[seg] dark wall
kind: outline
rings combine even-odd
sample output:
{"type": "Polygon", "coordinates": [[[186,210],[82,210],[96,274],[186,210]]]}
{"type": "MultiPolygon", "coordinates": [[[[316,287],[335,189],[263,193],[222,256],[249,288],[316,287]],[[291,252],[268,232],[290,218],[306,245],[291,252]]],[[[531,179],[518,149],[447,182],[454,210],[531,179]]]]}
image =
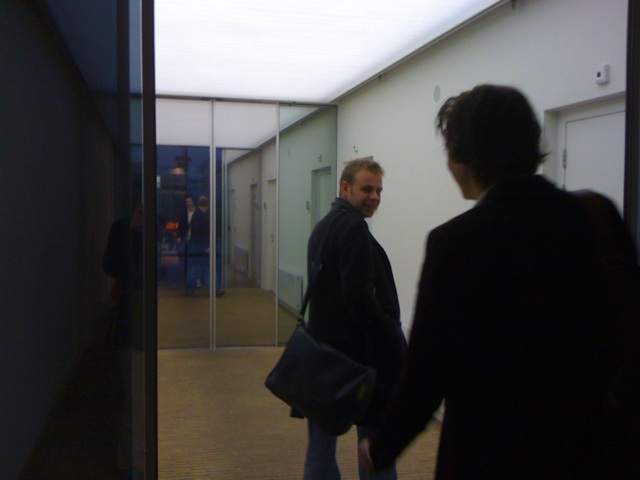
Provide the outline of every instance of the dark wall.
{"type": "Polygon", "coordinates": [[[20,0],[0,1],[0,226],[0,375],[0,477],[9,479],[17,477],[81,353],[90,346],[94,324],[103,318],[109,291],[109,280],[100,270],[100,260],[113,214],[112,186],[114,149],[107,130],[82,83],[31,2],[20,0]]]}

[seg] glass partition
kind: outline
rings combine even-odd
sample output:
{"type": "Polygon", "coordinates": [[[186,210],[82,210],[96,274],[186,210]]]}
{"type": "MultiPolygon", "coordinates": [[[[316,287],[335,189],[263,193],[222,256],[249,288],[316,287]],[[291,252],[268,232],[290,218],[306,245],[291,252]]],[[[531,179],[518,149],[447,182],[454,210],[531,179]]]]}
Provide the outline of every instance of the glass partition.
{"type": "Polygon", "coordinates": [[[278,317],[277,344],[282,345],[288,340],[295,326],[307,282],[307,262],[306,257],[307,241],[314,226],[328,211],[337,191],[336,167],[337,157],[337,108],[333,106],[296,106],[280,106],[279,123],[279,176],[280,180],[279,193],[278,237],[279,241],[277,272],[278,280],[278,317]]]}
{"type": "Polygon", "coordinates": [[[215,224],[210,268],[213,287],[213,344],[215,348],[226,347],[273,345],[276,326],[275,292],[276,284],[274,277],[276,230],[276,198],[275,194],[277,167],[277,105],[271,104],[228,102],[213,102],[213,137],[215,156],[213,223],[215,224]]]}
{"type": "Polygon", "coordinates": [[[306,245],[311,229],[328,210],[336,192],[336,106],[279,106],[275,104],[214,101],[207,108],[200,102],[163,102],[159,109],[159,135],[171,143],[157,146],[156,181],[158,229],[158,348],[217,348],[284,344],[293,330],[306,282],[306,245]],[[209,147],[179,143],[183,137],[202,142],[204,130],[194,137],[193,129],[185,128],[196,117],[200,126],[207,124],[211,126],[209,147]],[[203,246],[195,245],[193,219],[198,215],[198,225],[204,221],[199,209],[206,213],[206,233],[203,246]],[[198,205],[202,197],[210,203],[210,209],[198,205]]]}
{"type": "MultiPolygon", "coordinates": [[[[156,178],[157,196],[158,240],[158,348],[208,348],[210,340],[210,316],[208,284],[205,277],[208,272],[208,254],[205,248],[198,249],[198,235],[209,234],[209,212],[200,203],[206,203],[210,196],[210,156],[208,147],[192,146],[158,145],[157,150],[157,174],[156,178]],[[206,219],[192,236],[191,223],[195,213],[196,223],[200,217],[206,219]]],[[[203,239],[208,246],[209,237],[203,239]]]]}
{"type": "Polygon", "coordinates": [[[142,277],[132,283],[132,340],[125,383],[122,394],[123,413],[131,430],[121,424],[119,432],[131,442],[128,446],[132,459],[132,478],[157,478],[157,472],[157,334],[156,323],[157,307],[155,293],[156,274],[155,259],[155,240],[156,194],[153,181],[156,166],[155,143],[155,71],[153,25],[154,10],[152,2],[133,0],[128,3],[119,1],[118,6],[121,13],[119,32],[127,31],[129,26],[128,47],[126,39],[119,42],[120,57],[128,59],[128,76],[123,72],[118,78],[120,92],[127,91],[128,101],[122,100],[121,108],[128,113],[131,148],[130,171],[132,181],[131,196],[132,204],[142,201],[144,206],[143,221],[143,254],[142,277]]]}

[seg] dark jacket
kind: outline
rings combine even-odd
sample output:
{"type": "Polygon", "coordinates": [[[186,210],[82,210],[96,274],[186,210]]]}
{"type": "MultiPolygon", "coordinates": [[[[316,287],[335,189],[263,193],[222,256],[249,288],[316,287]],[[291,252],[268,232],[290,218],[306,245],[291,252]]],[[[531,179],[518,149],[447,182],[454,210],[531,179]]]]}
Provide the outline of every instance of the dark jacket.
{"type": "Polygon", "coordinates": [[[314,294],[310,299],[309,330],[314,336],[362,363],[372,365],[377,371],[376,387],[366,417],[357,423],[365,425],[375,424],[388,399],[391,391],[395,386],[404,363],[405,347],[400,325],[400,312],[396,288],[390,263],[383,249],[370,233],[365,218],[344,200],[338,198],[333,202],[331,210],[314,228],[308,244],[308,262],[310,267],[321,242],[325,237],[322,258],[322,264],[314,294]]]}
{"type": "Polygon", "coordinates": [[[210,247],[210,227],[209,210],[204,211],[197,207],[191,218],[190,227],[191,232],[188,244],[188,256],[208,256],[208,250],[210,247]]]}
{"type": "Polygon", "coordinates": [[[608,311],[586,213],[577,200],[537,175],[506,182],[490,189],[477,206],[432,231],[428,238],[409,347],[408,369],[393,406],[371,446],[372,460],[380,469],[390,463],[425,426],[444,398],[445,406],[436,479],[554,479],[601,478],[599,454],[602,437],[602,405],[614,358],[606,326],[608,311]]]}
{"type": "Polygon", "coordinates": [[[102,260],[102,269],[108,275],[116,279],[112,292],[114,302],[113,323],[109,335],[113,338],[109,339],[116,348],[123,348],[141,345],[141,336],[140,327],[134,330],[133,319],[133,304],[140,300],[142,294],[143,278],[143,234],[141,228],[132,228],[130,224],[132,220],[128,217],[115,220],[110,229],[107,243],[102,260]]]}
{"type": "MultiPolygon", "coordinates": [[[[190,225],[189,215],[187,210],[185,207],[180,214],[178,220],[178,236],[182,241],[186,242],[188,236],[190,225]]],[[[195,215],[195,209],[193,213],[195,215]]],[[[197,206],[196,209],[197,211],[197,206]]]]}

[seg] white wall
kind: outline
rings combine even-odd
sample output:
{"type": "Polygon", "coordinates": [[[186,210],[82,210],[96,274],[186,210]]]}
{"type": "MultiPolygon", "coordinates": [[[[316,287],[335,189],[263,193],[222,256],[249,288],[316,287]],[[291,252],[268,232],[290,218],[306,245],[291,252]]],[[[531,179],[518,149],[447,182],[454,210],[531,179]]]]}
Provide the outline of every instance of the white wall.
{"type": "MultiPolygon", "coordinates": [[[[312,229],[311,212],[312,172],[316,169],[330,166],[335,173],[336,159],[336,142],[335,111],[332,107],[318,111],[282,134],[280,138],[280,152],[279,175],[280,180],[279,197],[279,267],[291,273],[306,276],[307,270],[307,242],[312,229]]],[[[331,204],[324,206],[324,213],[328,212],[331,204]]]]}
{"type": "MultiPolygon", "coordinates": [[[[256,184],[260,187],[262,183],[261,162],[261,155],[259,151],[254,151],[228,165],[228,185],[230,197],[229,223],[231,240],[231,253],[233,257],[235,246],[251,252],[252,243],[251,234],[251,212],[253,207],[251,203],[251,185],[256,184]]],[[[232,256],[232,264],[235,260],[232,256]]]]}
{"type": "Polygon", "coordinates": [[[431,229],[474,205],[462,199],[448,171],[440,137],[436,137],[434,119],[441,104],[447,98],[484,82],[514,85],[525,92],[532,102],[542,122],[545,111],[622,93],[625,88],[627,2],[623,0],[525,0],[517,2],[515,8],[505,5],[445,39],[366,86],[341,100],[338,121],[338,163],[371,154],[386,170],[381,207],[371,222],[371,230],[390,256],[398,286],[404,327],[409,327],[413,312],[416,284],[423,259],[425,237],[431,229]],[[596,68],[607,62],[611,69],[611,82],[601,87],[594,82],[596,68]],[[441,93],[438,99],[434,93],[438,87],[441,93]]]}

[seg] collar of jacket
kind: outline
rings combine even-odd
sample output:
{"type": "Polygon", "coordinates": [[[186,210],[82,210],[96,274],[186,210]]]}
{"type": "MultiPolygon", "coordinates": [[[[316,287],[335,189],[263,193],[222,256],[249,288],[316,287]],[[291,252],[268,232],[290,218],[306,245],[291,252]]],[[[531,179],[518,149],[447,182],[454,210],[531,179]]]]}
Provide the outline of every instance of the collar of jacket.
{"type": "Polygon", "coordinates": [[[332,210],[334,210],[338,212],[341,211],[352,211],[361,215],[362,217],[362,214],[353,208],[350,203],[346,200],[340,197],[336,197],[336,198],[332,203],[332,210]]]}
{"type": "Polygon", "coordinates": [[[514,178],[500,183],[489,188],[475,205],[478,206],[502,201],[503,199],[528,197],[542,192],[551,190],[555,188],[553,184],[547,180],[544,176],[536,174],[514,178]]]}

